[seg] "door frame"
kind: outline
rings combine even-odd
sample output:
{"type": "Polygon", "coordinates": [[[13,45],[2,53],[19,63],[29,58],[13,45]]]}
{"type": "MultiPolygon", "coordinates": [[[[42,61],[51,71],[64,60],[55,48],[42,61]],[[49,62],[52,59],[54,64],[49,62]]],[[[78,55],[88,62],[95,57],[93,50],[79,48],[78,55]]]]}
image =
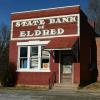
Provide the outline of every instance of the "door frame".
{"type": "Polygon", "coordinates": [[[60,63],[61,57],[61,51],[59,51],[59,85],[61,82],[61,72],[60,74],[61,67],[60,69],[61,65],[60,63]]]}
{"type": "MultiPolygon", "coordinates": [[[[62,52],[61,51],[59,51],[59,85],[61,83],[61,55],[62,55],[62,52]]],[[[72,70],[72,78],[71,78],[71,82],[73,83],[73,70],[72,70]]],[[[72,65],[73,65],[73,62],[72,65]]],[[[72,67],[74,67],[72,66],[72,67]]],[[[72,68],[72,69],[74,69],[72,68]]]]}

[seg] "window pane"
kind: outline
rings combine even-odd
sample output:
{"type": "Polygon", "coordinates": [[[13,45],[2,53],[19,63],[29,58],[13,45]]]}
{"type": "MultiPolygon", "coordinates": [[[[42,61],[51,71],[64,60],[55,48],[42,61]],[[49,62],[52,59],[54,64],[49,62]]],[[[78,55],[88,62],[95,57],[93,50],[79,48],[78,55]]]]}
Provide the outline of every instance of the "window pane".
{"type": "Polygon", "coordinates": [[[30,56],[31,57],[38,56],[38,47],[31,47],[30,56]]]}
{"type": "Polygon", "coordinates": [[[20,47],[20,59],[19,57],[20,61],[20,68],[27,68],[27,47],[20,47]]]}
{"type": "Polygon", "coordinates": [[[27,57],[27,47],[20,47],[20,57],[27,57]]]}
{"type": "Polygon", "coordinates": [[[38,66],[38,58],[31,58],[30,61],[30,68],[37,68],[38,66]]]}
{"type": "Polygon", "coordinates": [[[49,68],[49,58],[45,59],[46,58],[42,58],[42,64],[41,68],[49,68]]]}
{"type": "Polygon", "coordinates": [[[45,50],[44,49],[44,45],[42,48],[42,64],[41,68],[49,68],[49,52],[45,50]]]}
{"type": "Polygon", "coordinates": [[[42,57],[49,57],[49,52],[47,51],[42,51],[42,57]]]}
{"type": "Polygon", "coordinates": [[[38,68],[38,47],[31,47],[30,52],[30,68],[38,68]]]}
{"type": "Polygon", "coordinates": [[[27,68],[27,58],[20,58],[20,68],[27,68]]]}

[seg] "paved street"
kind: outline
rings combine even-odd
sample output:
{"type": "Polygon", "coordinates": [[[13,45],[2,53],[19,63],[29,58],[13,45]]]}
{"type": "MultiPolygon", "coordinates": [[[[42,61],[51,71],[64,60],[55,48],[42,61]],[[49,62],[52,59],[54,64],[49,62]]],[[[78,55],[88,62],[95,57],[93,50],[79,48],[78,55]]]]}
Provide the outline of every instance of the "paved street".
{"type": "Polygon", "coordinates": [[[73,91],[51,91],[53,90],[45,91],[37,91],[25,90],[21,90],[13,91],[15,90],[11,91],[13,90],[4,91],[6,90],[1,91],[0,89],[0,100],[100,100],[100,93],[94,93],[90,92],[92,93],[87,92],[73,91]]]}

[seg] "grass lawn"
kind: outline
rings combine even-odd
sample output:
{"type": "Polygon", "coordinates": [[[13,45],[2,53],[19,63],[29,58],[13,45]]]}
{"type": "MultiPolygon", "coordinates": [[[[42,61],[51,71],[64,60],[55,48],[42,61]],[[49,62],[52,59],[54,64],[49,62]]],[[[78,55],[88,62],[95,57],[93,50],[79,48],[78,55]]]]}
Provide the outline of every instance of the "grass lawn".
{"type": "Polygon", "coordinates": [[[84,87],[80,88],[79,89],[79,90],[92,91],[94,92],[99,91],[100,93],[100,80],[99,82],[95,82],[84,87]]]}
{"type": "MultiPolygon", "coordinates": [[[[35,87],[27,86],[23,86],[9,87],[4,87],[0,86],[0,91],[26,91],[24,90],[29,91],[46,91],[49,89],[47,88],[43,87],[45,88],[41,87],[43,88],[39,87],[35,87]]],[[[86,92],[91,91],[95,91],[93,92],[99,91],[100,93],[100,81],[98,82],[96,82],[91,84],[84,87],[80,87],[75,91],[79,90],[80,91],[88,91],[86,92]]]]}
{"type": "Polygon", "coordinates": [[[31,91],[44,91],[49,90],[47,88],[43,88],[35,87],[21,86],[11,87],[4,87],[0,86],[0,91],[4,91],[2,90],[7,91],[24,91],[22,90],[26,91],[24,90],[31,91]]]}

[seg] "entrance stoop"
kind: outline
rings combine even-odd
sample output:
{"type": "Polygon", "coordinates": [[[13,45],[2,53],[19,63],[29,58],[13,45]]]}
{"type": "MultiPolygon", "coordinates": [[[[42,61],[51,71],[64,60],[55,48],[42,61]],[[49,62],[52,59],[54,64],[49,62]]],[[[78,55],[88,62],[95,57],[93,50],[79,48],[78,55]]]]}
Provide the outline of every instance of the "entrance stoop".
{"type": "Polygon", "coordinates": [[[53,90],[77,90],[78,86],[78,84],[68,83],[57,83],[55,84],[54,85],[53,90]]]}
{"type": "Polygon", "coordinates": [[[69,74],[63,74],[61,83],[72,83],[72,74],[71,73],[69,74]]]}
{"type": "Polygon", "coordinates": [[[78,84],[76,84],[72,83],[72,77],[71,79],[72,75],[70,74],[64,74],[62,78],[62,79],[61,83],[58,83],[54,84],[54,85],[53,89],[56,90],[77,90],[78,86],[78,84]]]}

